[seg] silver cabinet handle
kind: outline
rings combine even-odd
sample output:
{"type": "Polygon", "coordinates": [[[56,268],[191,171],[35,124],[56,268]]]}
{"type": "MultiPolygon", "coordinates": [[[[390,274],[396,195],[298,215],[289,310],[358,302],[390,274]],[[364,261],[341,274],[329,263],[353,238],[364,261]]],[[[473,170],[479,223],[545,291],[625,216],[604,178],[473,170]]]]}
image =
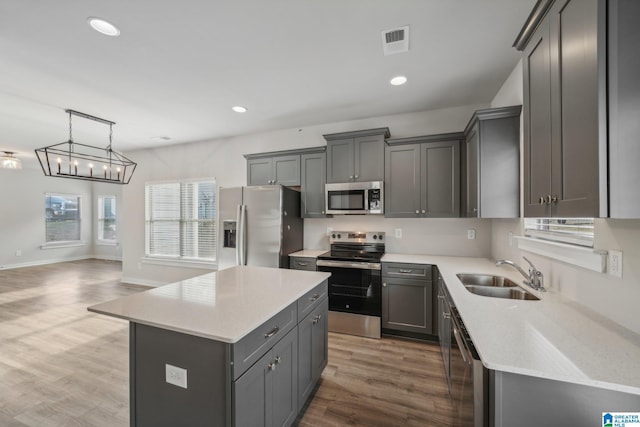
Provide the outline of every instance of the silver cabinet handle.
{"type": "Polygon", "coordinates": [[[320,315],[316,315],[318,316],[315,316],[312,322],[315,326],[318,323],[322,316],[320,315]]]}
{"type": "Polygon", "coordinates": [[[354,176],[352,175],[348,177],[350,178],[348,179],[354,179],[354,176]]]}
{"type": "Polygon", "coordinates": [[[544,205],[545,203],[545,198],[541,196],[538,201],[540,205],[544,205]]]}
{"type": "Polygon", "coordinates": [[[314,294],[311,298],[310,296],[310,301],[313,302],[317,300],[321,296],[318,294],[314,294]]]}
{"type": "Polygon", "coordinates": [[[354,178],[357,179],[360,177],[357,175],[355,175],[354,178]]]}
{"type": "Polygon", "coordinates": [[[479,210],[477,208],[473,208],[473,212],[477,212],[479,210]]]}
{"type": "Polygon", "coordinates": [[[424,214],[426,213],[426,210],[422,210],[421,213],[424,214]]]}
{"type": "Polygon", "coordinates": [[[300,266],[307,266],[308,264],[308,262],[305,262],[299,261],[296,263],[300,266]]]}
{"type": "Polygon", "coordinates": [[[444,299],[444,296],[440,294],[438,294],[437,297],[439,299],[444,299]]]}
{"type": "Polygon", "coordinates": [[[443,319],[450,319],[451,317],[450,313],[443,312],[443,319]]]}
{"type": "Polygon", "coordinates": [[[324,209],[322,212],[321,210],[321,214],[325,214],[325,213],[324,209]]]}
{"type": "Polygon", "coordinates": [[[399,272],[402,273],[406,274],[411,273],[412,273],[412,270],[411,269],[407,270],[408,269],[399,269],[399,272]]]}
{"type": "Polygon", "coordinates": [[[383,287],[387,287],[387,283],[383,283],[382,285],[383,287]]]}
{"type": "Polygon", "coordinates": [[[280,364],[281,362],[281,358],[280,356],[276,356],[275,361],[276,364],[280,364]]]}
{"type": "Polygon", "coordinates": [[[418,214],[419,214],[419,210],[416,210],[415,213],[418,214]]]}
{"type": "Polygon", "coordinates": [[[268,364],[268,369],[272,371],[275,371],[276,367],[276,364],[272,362],[268,364]]]}
{"type": "Polygon", "coordinates": [[[270,331],[266,333],[265,333],[264,337],[267,338],[269,338],[273,336],[279,331],[279,327],[277,326],[270,331]]]}

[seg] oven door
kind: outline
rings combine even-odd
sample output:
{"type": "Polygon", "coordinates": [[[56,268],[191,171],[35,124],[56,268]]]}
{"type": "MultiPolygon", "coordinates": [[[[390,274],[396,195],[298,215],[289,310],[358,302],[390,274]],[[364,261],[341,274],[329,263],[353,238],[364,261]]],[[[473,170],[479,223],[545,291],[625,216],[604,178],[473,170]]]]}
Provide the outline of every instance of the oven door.
{"type": "Polygon", "coordinates": [[[355,263],[339,261],[317,260],[318,271],[331,272],[331,276],[328,280],[328,288],[329,310],[381,317],[381,275],[380,264],[372,263],[355,263]]]}

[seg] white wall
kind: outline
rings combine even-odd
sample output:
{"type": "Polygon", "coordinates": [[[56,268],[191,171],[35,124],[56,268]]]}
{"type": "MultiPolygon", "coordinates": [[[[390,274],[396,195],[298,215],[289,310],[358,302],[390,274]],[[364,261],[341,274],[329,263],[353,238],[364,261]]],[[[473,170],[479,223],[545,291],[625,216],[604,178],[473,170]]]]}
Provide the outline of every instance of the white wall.
{"type": "MultiPolygon", "coordinates": [[[[492,220],[491,255],[493,259],[511,259],[523,265],[522,256],[526,255],[543,273],[550,292],[558,292],[576,303],[583,305],[635,332],[640,334],[640,318],[636,302],[640,301],[640,220],[621,220],[599,219],[595,220],[595,249],[608,249],[621,250],[623,254],[623,278],[617,278],[570,265],[549,258],[520,251],[514,244],[510,245],[509,232],[518,237],[523,235],[523,219],[492,220]]],[[[522,65],[520,62],[491,103],[493,108],[522,102],[522,65]]]]}
{"type": "Polygon", "coordinates": [[[92,253],[92,217],[93,213],[91,183],[86,181],[45,177],[41,170],[26,164],[23,170],[0,170],[0,268],[10,268],[89,257],[92,253]],[[81,216],[82,220],[82,237],[86,244],[81,246],[43,250],[39,247],[45,243],[45,193],[73,194],[82,196],[81,216]],[[20,257],[16,256],[17,249],[23,253],[20,257]]]}
{"type": "MultiPolygon", "coordinates": [[[[186,178],[199,178],[213,176],[221,187],[246,185],[246,161],[242,154],[247,154],[326,145],[323,134],[389,126],[392,137],[406,137],[462,131],[475,110],[487,105],[473,105],[439,110],[372,118],[241,136],[230,138],[126,153],[129,157],[138,162],[138,168],[130,184],[123,189],[123,204],[126,212],[122,226],[123,262],[123,278],[129,282],[154,284],[167,283],[207,272],[205,270],[156,265],[144,263],[144,186],[146,182],[186,178]]],[[[490,223],[479,221],[471,222],[478,231],[477,241],[466,241],[466,232],[457,232],[456,220],[388,220],[379,218],[363,225],[368,227],[385,228],[379,231],[393,230],[397,224],[406,229],[401,246],[398,242],[390,243],[389,251],[435,252],[438,247],[451,251],[456,247],[466,254],[490,256],[490,223]]],[[[327,220],[305,220],[305,243],[312,247],[321,247],[326,223],[349,226],[352,220],[340,217],[327,220]]]]}

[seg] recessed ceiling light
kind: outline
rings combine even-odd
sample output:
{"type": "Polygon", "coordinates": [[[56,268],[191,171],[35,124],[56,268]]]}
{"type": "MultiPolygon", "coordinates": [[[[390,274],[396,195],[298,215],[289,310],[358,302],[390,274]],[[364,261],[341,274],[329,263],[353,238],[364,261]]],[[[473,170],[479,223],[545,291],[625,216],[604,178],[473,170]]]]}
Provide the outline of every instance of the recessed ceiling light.
{"type": "Polygon", "coordinates": [[[231,108],[233,109],[232,110],[238,113],[243,113],[247,112],[247,108],[246,108],[242,106],[235,106],[231,108]]]}
{"type": "Polygon", "coordinates": [[[396,86],[402,85],[406,83],[407,82],[407,78],[404,76],[396,76],[390,80],[390,84],[396,86]]]}
{"type": "Polygon", "coordinates": [[[120,36],[120,30],[116,26],[109,22],[101,18],[93,17],[89,17],[87,20],[90,26],[95,30],[103,34],[110,36],[120,36]]]}

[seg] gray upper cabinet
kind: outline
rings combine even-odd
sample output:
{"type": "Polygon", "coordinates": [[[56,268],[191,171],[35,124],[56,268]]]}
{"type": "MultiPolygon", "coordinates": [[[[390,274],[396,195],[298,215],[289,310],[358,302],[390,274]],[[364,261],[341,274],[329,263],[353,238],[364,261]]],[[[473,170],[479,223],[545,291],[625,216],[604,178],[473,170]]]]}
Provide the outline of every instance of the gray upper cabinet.
{"type": "Polygon", "coordinates": [[[369,181],[380,181],[384,179],[384,140],[390,136],[388,127],[368,130],[323,135],[327,142],[327,171],[326,182],[334,183],[358,181],[362,182],[369,181]]]}
{"type": "Polygon", "coordinates": [[[385,148],[385,217],[398,218],[433,217],[460,217],[460,142],[465,136],[461,133],[394,139],[389,139],[385,148]]]}
{"type": "Polygon", "coordinates": [[[320,152],[305,154],[300,155],[301,163],[301,214],[303,218],[325,218],[325,194],[326,172],[326,153],[324,149],[320,152]]]}
{"type": "Polygon", "coordinates": [[[301,159],[299,154],[286,155],[269,157],[259,157],[251,158],[247,155],[247,185],[251,186],[258,185],[280,184],[286,186],[300,186],[300,163],[301,159]]]}
{"type": "Polygon", "coordinates": [[[640,145],[638,141],[640,134],[640,61],[638,50],[640,43],[640,27],[638,23],[640,16],[640,3],[636,0],[608,1],[608,61],[609,143],[609,176],[610,218],[640,218],[640,192],[637,187],[640,182],[640,145]]]}
{"type": "Polygon", "coordinates": [[[520,129],[519,122],[521,106],[479,110],[475,112],[465,130],[466,138],[463,167],[466,166],[464,204],[467,217],[490,218],[519,218],[520,170],[520,129]]]}
{"type": "Polygon", "coordinates": [[[524,50],[523,66],[524,72],[524,163],[525,217],[598,217],[607,215],[606,114],[606,63],[605,2],[598,0],[558,0],[554,2],[539,2],[516,42],[516,47],[524,50]]]}

